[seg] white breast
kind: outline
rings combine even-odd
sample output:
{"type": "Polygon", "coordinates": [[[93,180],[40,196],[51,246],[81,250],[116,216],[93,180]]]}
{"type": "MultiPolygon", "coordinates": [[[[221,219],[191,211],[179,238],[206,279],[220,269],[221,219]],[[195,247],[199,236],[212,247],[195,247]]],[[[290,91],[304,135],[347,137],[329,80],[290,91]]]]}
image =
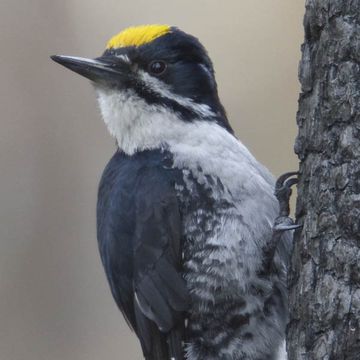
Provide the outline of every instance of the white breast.
{"type": "Polygon", "coordinates": [[[227,234],[218,234],[217,239],[228,239],[229,245],[238,238],[240,232],[248,243],[253,244],[253,248],[248,248],[248,256],[254,260],[255,253],[268,240],[274,218],[277,212],[277,203],[273,195],[274,179],[265,167],[258,163],[245,146],[224,128],[220,126],[213,120],[200,119],[193,121],[184,121],[175,113],[161,106],[148,104],[131,91],[121,92],[98,90],[98,99],[102,115],[109,131],[117,140],[119,148],[129,155],[141,150],[159,148],[167,148],[174,156],[174,166],[183,169],[189,169],[200,183],[206,181],[205,174],[219,178],[224,186],[231,195],[231,200],[235,205],[234,213],[223,219],[224,223],[223,229],[227,234]],[[245,229],[242,224],[234,220],[239,215],[250,229],[256,229],[257,236],[245,229]]]}

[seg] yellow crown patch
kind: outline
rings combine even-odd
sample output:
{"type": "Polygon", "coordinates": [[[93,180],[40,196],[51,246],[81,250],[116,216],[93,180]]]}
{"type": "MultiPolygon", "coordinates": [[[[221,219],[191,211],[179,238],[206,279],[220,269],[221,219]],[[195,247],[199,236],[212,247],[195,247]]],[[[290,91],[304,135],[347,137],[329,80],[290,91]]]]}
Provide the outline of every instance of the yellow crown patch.
{"type": "Polygon", "coordinates": [[[118,34],[114,36],[108,41],[106,49],[115,49],[123,47],[134,46],[140,46],[149,43],[158,38],[170,32],[171,31],[171,27],[167,25],[141,25],[143,26],[130,27],[122,31],[118,34]]]}

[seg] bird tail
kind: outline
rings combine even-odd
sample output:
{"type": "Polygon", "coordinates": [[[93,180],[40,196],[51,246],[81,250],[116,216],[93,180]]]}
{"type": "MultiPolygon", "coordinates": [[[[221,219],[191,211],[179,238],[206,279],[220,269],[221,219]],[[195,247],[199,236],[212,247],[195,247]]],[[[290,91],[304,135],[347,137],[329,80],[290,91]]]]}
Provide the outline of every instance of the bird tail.
{"type": "Polygon", "coordinates": [[[167,343],[169,351],[170,359],[173,360],[184,360],[184,353],[183,346],[184,332],[182,326],[178,326],[178,327],[172,329],[170,333],[167,336],[167,343]]]}
{"type": "Polygon", "coordinates": [[[145,356],[146,360],[184,360],[184,353],[182,343],[182,331],[178,329],[173,329],[170,333],[164,334],[159,331],[152,336],[151,347],[151,351],[145,356]]]}
{"type": "Polygon", "coordinates": [[[151,348],[150,353],[146,355],[146,360],[170,360],[170,356],[168,350],[168,348],[165,336],[161,334],[157,334],[157,336],[153,336],[152,339],[151,348]]]}
{"type": "Polygon", "coordinates": [[[145,360],[184,360],[183,340],[184,338],[184,327],[181,323],[174,327],[167,333],[161,332],[155,323],[145,317],[137,306],[135,306],[136,326],[136,332],[140,341],[144,355],[145,360]]]}

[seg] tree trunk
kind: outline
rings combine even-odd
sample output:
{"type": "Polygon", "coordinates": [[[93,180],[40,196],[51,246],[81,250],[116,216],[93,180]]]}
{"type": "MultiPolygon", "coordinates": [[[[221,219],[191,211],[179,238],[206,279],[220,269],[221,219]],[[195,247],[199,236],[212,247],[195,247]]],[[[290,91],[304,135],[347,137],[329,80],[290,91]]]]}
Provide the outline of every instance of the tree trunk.
{"type": "Polygon", "coordinates": [[[360,359],[360,111],[360,0],[307,0],[304,22],[305,35],[299,72],[300,81],[302,86],[297,117],[299,132],[294,148],[300,160],[300,169],[296,215],[298,223],[303,224],[303,228],[296,232],[289,283],[290,287],[290,322],[288,328],[288,351],[290,360],[321,359],[325,360],[360,359]]]}

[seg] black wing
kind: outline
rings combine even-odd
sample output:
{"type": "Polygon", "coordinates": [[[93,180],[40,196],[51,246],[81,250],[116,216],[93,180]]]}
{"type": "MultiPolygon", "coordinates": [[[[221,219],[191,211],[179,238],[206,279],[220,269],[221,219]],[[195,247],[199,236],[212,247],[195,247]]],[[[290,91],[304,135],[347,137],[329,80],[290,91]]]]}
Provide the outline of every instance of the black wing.
{"type": "Polygon", "coordinates": [[[167,360],[172,357],[178,360],[183,359],[182,349],[184,314],[189,305],[189,295],[181,274],[181,243],[182,237],[180,213],[175,191],[168,177],[157,167],[140,167],[134,174],[125,168],[122,175],[113,181],[111,193],[107,196],[109,205],[105,210],[106,200],[102,205],[103,210],[112,221],[98,222],[98,226],[109,227],[111,235],[103,236],[108,232],[102,228],[103,240],[99,239],[103,262],[115,300],[129,322],[139,337],[146,359],[167,360]]]}
{"type": "MultiPolygon", "coordinates": [[[[150,168],[143,172],[137,187],[135,206],[135,230],[133,242],[134,258],[134,273],[135,309],[138,335],[146,349],[149,350],[154,342],[154,335],[160,332],[168,335],[170,344],[176,332],[180,336],[183,320],[183,312],[188,309],[189,299],[185,283],[181,275],[181,242],[182,238],[181,221],[178,203],[174,189],[166,178],[159,176],[158,172],[150,168]],[[157,328],[155,334],[151,322],[155,323],[157,328]]],[[[173,344],[169,356],[182,359],[174,347],[181,347],[182,339],[178,339],[180,344],[173,344]]]]}

